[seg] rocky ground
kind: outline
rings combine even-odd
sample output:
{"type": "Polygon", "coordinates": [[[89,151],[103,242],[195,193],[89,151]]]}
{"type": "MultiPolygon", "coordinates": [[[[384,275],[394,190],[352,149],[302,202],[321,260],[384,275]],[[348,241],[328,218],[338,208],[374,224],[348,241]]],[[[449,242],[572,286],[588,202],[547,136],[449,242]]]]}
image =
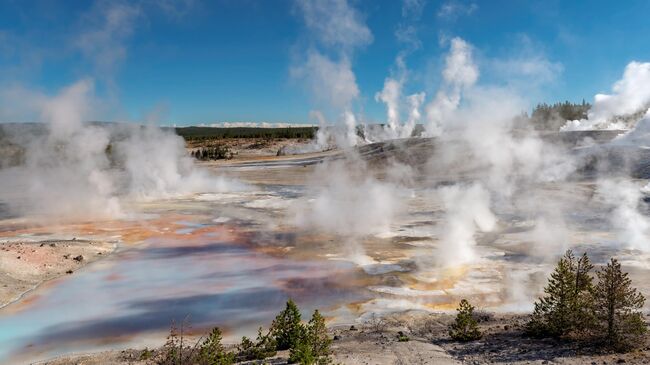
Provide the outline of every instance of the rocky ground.
{"type": "MultiPolygon", "coordinates": [[[[534,339],[523,336],[522,328],[528,317],[523,315],[480,313],[480,327],[484,334],[484,338],[478,341],[463,343],[452,341],[447,334],[448,325],[453,321],[453,314],[445,314],[401,313],[381,320],[371,320],[363,324],[347,325],[339,325],[329,329],[334,340],[332,344],[333,360],[334,364],[368,365],[434,364],[438,365],[459,364],[563,364],[571,365],[616,364],[650,364],[650,341],[641,344],[637,350],[624,354],[608,353],[596,347],[590,347],[576,343],[534,339]]],[[[143,359],[143,351],[135,350],[125,350],[63,357],[40,363],[41,365],[100,364],[156,364],[152,359],[143,359]]],[[[274,358],[265,360],[259,364],[287,364],[288,353],[283,352],[274,358]]]]}
{"type": "Polygon", "coordinates": [[[63,275],[70,275],[83,266],[106,256],[112,252],[115,248],[113,243],[97,241],[75,240],[17,241],[0,242],[0,294],[0,308],[18,299],[27,292],[44,282],[63,275]]]}

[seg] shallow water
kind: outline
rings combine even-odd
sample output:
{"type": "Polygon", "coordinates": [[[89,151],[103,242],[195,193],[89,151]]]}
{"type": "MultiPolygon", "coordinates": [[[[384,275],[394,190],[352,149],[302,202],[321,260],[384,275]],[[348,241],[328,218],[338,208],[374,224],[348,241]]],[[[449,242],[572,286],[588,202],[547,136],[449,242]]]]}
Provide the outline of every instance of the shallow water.
{"type": "MultiPolygon", "coordinates": [[[[198,199],[169,201],[154,206],[160,221],[169,210],[176,219],[180,210],[182,219],[169,222],[169,227],[157,228],[158,234],[148,232],[149,237],[136,246],[122,245],[119,251],[111,257],[88,266],[70,275],[47,283],[29,295],[27,300],[9,305],[0,315],[0,361],[32,361],[71,352],[140,345],[159,346],[173,321],[179,324],[186,321],[197,331],[218,325],[225,331],[228,339],[254,333],[259,325],[268,324],[290,296],[308,313],[315,308],[330,309],[363,297],[358,289],[335,284],[338,278],[354,274],[355,266],[343,261],[335,262],[323,260],[291,260],[256,250],[259,238],[246,228],[259,222],[224,218],[223,211],[206,202],[215,197],[203,196],[198,199]]],[[[242,198],[232,194],[218,199],[238,202],[242,198]]]]}

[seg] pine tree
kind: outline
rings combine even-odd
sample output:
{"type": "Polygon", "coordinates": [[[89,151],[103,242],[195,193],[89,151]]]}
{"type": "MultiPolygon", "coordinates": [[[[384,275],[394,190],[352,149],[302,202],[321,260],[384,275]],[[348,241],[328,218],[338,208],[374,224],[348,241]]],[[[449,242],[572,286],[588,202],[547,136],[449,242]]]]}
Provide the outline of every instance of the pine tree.
{"type": "Polygon", "coordinates": [[[234,354],[227,352],[221,342],[222,340],[222,335],[221,330],[217,327],[215,327],[201,344],[199,348],[199,356],[198,363],[204,365],[229,365],[234,363],[234,354]]]}
{"type": "Polygon", "coordinates": [[[263,334],[263,330],[260,326],[258,330],[258,335],[255,342],[244,336],[241,342],[238,346],[237,360],[240,361],[261,360],[276,355],[276,345],[275,341],[270,334],[263,334]]]}
{"type": "Polygon", "coordinates": [[[457,310],[458,312],[454,323],[449,327],[449,334],[452,339],[460,341],[470,341],[479,339],[483,336],[478,327],[476,319],[473,316],[474,307],[466,300],[462,299],[457,310]]]}
{"type": "Polygon", "coordinates": [[[256,359],[256,356],[254,355],[255,343],[251,339],[246,336],[243,336],[240,342],[237,346],[237,353],[238,361],[247,361],[256,359]]]}
{"type": "Polygon", "coordinates": [[[289,362],[308,365],[313,364],[323,365],[331,363],[330,354],[330,347],[332,340],[328,334],[324,319],[318,310],[315,310],[310,321],[304,329],[302,336],[296,346],[291,347],[289,362]]]}
{"type": "Polygon", "coordinates": [[[261,326],[258,330],[258,335],[256,341],[256,346],[258,350],[259,357],[264,358],[271,357],[276,355],[276,349],[277,345],[275,340],[272,336],[270,332],[266,334],[263,334],[263,330],[261,326]]]}
{"type": "Polygon", "coordinates": [[[303,329],[300,312],[297,306],[293,300],[289,299],[286,304],[286,308],[281,312],[276,317],[271,326],[271,332],[276,342],[277,350],[286,350],[296,346],[302,335],[303,329]]]}
{"type": "Polygon", "coordinates": [[[312,352],[316,358],[329,356],[330,352],[330,347],[332,340],[328,334],[326,325],[324,319],[318,310],[315,310],[310,321],[309,322],[307,330],[307,335],[312,347],[312,352]]]}
{"type": "Polygon", "coordinates": [[[318,358],[314,356],[312,347],[306,340],[300,340],[295,346],[291,348],[289,359],[289,363],[293,364],[308,365],[312,365],[317,364],[318,358]]]}
{"type": "Polygon", "coordinates": [[[595,330],[602,335],[603,339],[609,346],[617,350],[626,350],[641,342],[641,338],[647,331],[642,315],[638,310],[642,308],[646,299],[632,287],[628,274],[621,271],[621,264],[613,257],[608,264],[597,272],[598,281],[594,291],[594,302],[595,330]]]}
{"type": "Polygon", "coordinates": [[[565,337],[571,335],[577,335],[587,329],[591,315],[590,302],[591,304],[592,279],[589,274],[593,267],[585,253],[579,260],[576,260],[571,250],[568,250],[558,262],[544,290],[546,296],[536,301],[534,312],[531,319],[527,324],[526,331],[529,335],[540,337],[565,337]]]}
{"type": "Polygon", "coordinates": [[[573,298],[572,317],[573,322],[572,327],[575,335],[585,335],[588,330],[592,327],[593,321],[593,290],[592,277],[590,273],[593,267],[586,253],[584,253],[576,263],[575,270],[575,282],[573,298]]]}

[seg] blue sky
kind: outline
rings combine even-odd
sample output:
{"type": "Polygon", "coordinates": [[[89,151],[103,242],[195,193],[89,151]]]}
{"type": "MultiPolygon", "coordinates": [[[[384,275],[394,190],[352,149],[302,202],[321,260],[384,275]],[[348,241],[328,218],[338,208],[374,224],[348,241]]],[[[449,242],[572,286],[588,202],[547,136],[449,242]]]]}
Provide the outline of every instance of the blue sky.
{"type": "Polygon", "coordinates": [[[482,83],[508,85],[527,95],[531,102],[591,99],[596,92],[608,92],[630,60],[648,61],[650,57],[650,21],[650,1],[632,0],[617,3],[610,1],[460,1],[425,1],[418,16],[403,17],[403,3],[399,1],[347,1],[356,21],[369,30],[371,37],[346,50],[326,42],[308,26],[298,3],[287,0],[160,0],[144,0],[128,2],[0,0],[0,87],[6,91],[17,87],[52,94],[84,77],[95,79],[97,97],[110,101],[111,108],[96,112],[95,119],[124,119],[140,121],[155,113],[161,123],[193,124],[233,121],[307,122],[310,110],[326,108],[300,78],[292,76],[292,69],[298,67],[310,50],[317,49],[328,55],[346,54],[360,92],[353,102],[353,109],[369,122],[385,120],[385,109],[373,96],[382,89],[385,77],[396,70],[395,58],[407,45],[397,39],[395,33],[400,26],[409,25],[415,29],[419,46],[404,57],[409,74],[404,86],[405,94],[425,90],[429,97],[435,92],[447,48],[446,39],[459,36],[474,47],[474,56],[480,69],[482,83]]]}

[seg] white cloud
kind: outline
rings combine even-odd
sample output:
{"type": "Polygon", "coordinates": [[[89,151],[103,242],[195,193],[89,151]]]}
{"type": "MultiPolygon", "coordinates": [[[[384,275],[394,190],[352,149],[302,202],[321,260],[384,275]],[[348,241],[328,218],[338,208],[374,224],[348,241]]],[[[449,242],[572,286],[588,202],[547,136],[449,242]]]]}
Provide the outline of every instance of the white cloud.
{"type": "Polygon", "coordinates": [[[97,2],[83,20],[84,26],[74,44],[90,62],[94,64],[99,73],[112,73],[115,67],[126,58],[127,52],[126,40],[132,35],[138,18],[142,13],[139,5],[116,2],[97,2]]]}
{"type": "Polygon", "coordinates": [[[515,44],[513,48],[509,50],[507,57],[494,59],[488,62],[488,66],[493,73],[499,78],[511,84],[525,88],[529,88],[531,84],[536,86],[555,82],[564,70],[562,63],[549,60],[543,50],[543,46],[535,41],[525,34],[521,34],[517,36],[515,44]]]}
{"type": "Polygon", "coordinates": [[[426,4],[426,0],[403,0],[402,5],[402,17],[407,18],[411,18],[418,19],[421,15],[426,4]]]}
{"type": "Polygon", "coordinates": [[[398,41],[408,46],[406,50],[402,50],[398,56],[398,60],[404,58],[406,54],[418,49],[421,47],[421,42],[418,37],[417,32],[417,23],[421,17],[426,1],[424,0],[403,0],[402,5],[402,21],[397,26],[395,32],[395,36],[398,41]]]}
{"type": "Polygon", "coordinates": [[[364,46],[370,44],[373,40],[372,34],[361,18],[357,11],[349,5],[346,0],[324,0],[320,1],[298,0],[297,4],[301,11],[305,24],[318,39],[327,46],[334,47],[341,47],[346,53],[355,48],[364,46]]]}
{"type": "Polygon", "coordinates": [[[535,55],[528,58],[524,57],[519,58],[497,59],[493,62],[494,71],[501,75],[506,79],[511,78],[524,78],[535,83],[545,83],[555,81],[559,75],[563,72],[564,68],[562,64],[558,62],[552,62],[542,55],[535,55]]]}
{"type": "Polygon", "coordinates": [[[115,70],[127,56],[127,42],[133,35],[139,23],[147,21],[148,13],[157,10],[169,19],[180,19],[188,15],[197,8],[199,0],[163,0],[111,1],[97,0],[89,11],[81,16],[81,26],[73,40],[74,47],[80,51],[95,67],[98,75],[110,77],[115,70]]]}
{"type": "Polygon", "coordinates": [[[444,3],[440,8],[437,14],[438,17],[443,19],[450,20],[455,20],[462,16],[468,16],[472,14],[478,10],[478,5],[474,2],[466,4],[462,2],[452,0],[444,3]]]}
{"type": "Polygon", "coordinates": [[[167,16],[173,19],[182,19],[193,11],[198,7],[199,0],[149,0],[152,7],[157,7],[167,16]]]}
{"type": "Polygon", "coordinates": [[[398,41],[405,44],[409,46],[410,50],[415,50],[421,48],[421,42],[417,35],[417,31],[416,27],[412,25],[408,25],[400,24],[397,28],[395,32],[395,36],[398,41]]]}
{"type": "Polygon", "coordinates": [[[276,123],[268,122],[219,122],[217,123],[205,124],[201,124],[198,126],[221,128],[239,128],[243,127],[254,128],[290,128],[307,127],[311,127],[315,124],[298,124],[294,123],[274,122],[276,123]]]}

